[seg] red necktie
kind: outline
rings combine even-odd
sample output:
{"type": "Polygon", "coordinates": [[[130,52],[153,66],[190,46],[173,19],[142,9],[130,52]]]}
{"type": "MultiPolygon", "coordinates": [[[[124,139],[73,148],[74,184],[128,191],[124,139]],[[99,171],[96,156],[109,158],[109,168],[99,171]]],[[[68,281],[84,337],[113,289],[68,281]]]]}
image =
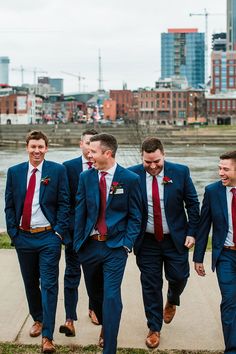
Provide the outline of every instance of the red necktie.
{"type": "Polygon", "coordinates": [[[101,172],[100,183],[99,181],[100,197],[100,204],[99,215],[96,226],[95,228],[98,230],[101,235],[106,235],[107,231],[106,220],[105,221],[106,205],[106,192],[107,194],[106,187],[106,181],[105,177],[107,173],[108,172],[101,172]]]}
{"type": "Polygon", "coordinates": [[[232,214],[233,231],[233,241],[236,247],[236,188],[232,188],[231,191],[233,195],[232,198],[231,210],[232,214]]]}
{"type": "Polygon", "coordinates": [[[87,162],[88,166],[88,169],[91,169],[93,166],[93,162],[89,161],[87,162]]]}
{"type": "Polygon", "coordinates": [[[22,220],[21,224],[22,228],[26,230],[30,229],[31,216],[32,210],[32,205],[34,194],[36,182],[36,176],[37,168],[33,169],[31,176],[29,180],[28,186],[25,198],[22,216],[22,220]]]}
{"type": "Polygon", "coordinates": [[[161,241],[163,238],[163,234],[162,217],[161,213],[160,200],[159,193],[158,184],[156,176],[153,176],[152,187],[152,191],[153,207],[154,225],[154,229],[155,239],[156,237],[157,241],[161,241]]]}

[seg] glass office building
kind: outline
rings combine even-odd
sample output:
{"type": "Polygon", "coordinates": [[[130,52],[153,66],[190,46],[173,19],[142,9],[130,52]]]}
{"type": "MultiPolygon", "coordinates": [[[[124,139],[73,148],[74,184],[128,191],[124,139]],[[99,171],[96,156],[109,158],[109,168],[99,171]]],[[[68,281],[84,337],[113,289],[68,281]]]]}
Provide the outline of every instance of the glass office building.
{"type": "Polygon", "coordinates": [[[199,88],[199,86],[204,85],[205,69],[205,54],[204,50],[205,44],[205,37],[204,33],[198,33],[198,29],[168,29],[168,33],[161,33],[161,79],[169,78],[173,76],[184,76],[187,80],[190,87],[199,88]]]}
{"type": "Polygon", "coordinates": [[[232,51],[236,50],[236,0],[227,0],[227,50],[232,51]]]}
{"type": "Polygon", "coordinates": [[[3,56],[1,56],[0,59],[0,84],[9,84],[9,64],[10,62],[9,57],[3,56]]]}

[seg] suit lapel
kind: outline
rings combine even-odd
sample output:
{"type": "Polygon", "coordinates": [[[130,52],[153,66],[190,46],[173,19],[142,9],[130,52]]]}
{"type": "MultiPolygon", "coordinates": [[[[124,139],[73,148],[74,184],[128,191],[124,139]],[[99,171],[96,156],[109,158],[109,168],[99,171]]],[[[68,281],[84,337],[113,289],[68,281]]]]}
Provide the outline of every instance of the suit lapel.
{"type": "Polygon", "coordinates": [[[95,203],[98,211],[99,209],[100,199],[99,182],[98,171],[96,169],[92,169],[91,172],[91,178],[89,178],[89,184],[90,182],[92,187],[94,198],[95,196],[95,203]]]}
{"type": "MultiPolygon", "coordinates": [[[[47,161],[45,161],[43,162],[42,171],[41,180],[47,177],[49,177],[51,180],[53,177],[54,176],[50,176],[49,167],[47,161]]],[[[45,184],[40,181],[40,194],[39,201],[41,202],[42,199],[46,188],[46,184],[45,184]]]]}
{"type": "Polygon", "coordinates": [[[226,191],[226,187],[223,186],[221,182],[219,182],[219,186],[218,189],[219,193],[218,194],[219,198],[219,202],[223,211],[223,214],[228,224],[228,219],[227,202],[226,191]]]}
{"type": "Polygon", "coordinates": [[[27,161],[23,166],[20,172],[19,179],[23,182],[21,183],[20,184],[20,190],[21,200],[24,202],[25,197],[27,189],[27,179],[28,169],[29,165],[27,161]]]}
{"type": "MultiPolygon", "coordinates": [[[[114,176],[113,175],[113,179],[111,185],[111,187],[113,182],[117,182],[120,183],[120,175],[121,175],[123,170],[120,165],[117,164],[117,165],[114,176]]],[[[114,194],[113,193],[111,195],[109,191],[108,199],[106,205],[106,207],[107,209],[112,199],[114,194]]]]}
{"type": "MultiPolygon", "coordinates": [[[[164,176],[167,176],[171,178],[172,174],[172,170],[169,166],[168,162],[165,161],[164,164],[164,176]]],[[[169,198],[169,193],[170,189],[168,185],[169,184],[165,184],[163,185],[164,189],[164,205],[166,206],[168,198],[169,198]]]]}
{"type": "Polygon", "coordinates": [[[141,188],[142,196],[144,201],[144,205],[147,211],[148,209],[148,204],[147,195],[146,178],[146,172],[143,166],[143,164],[140,168],[140,174],[139,174],[141,181],[141,188]]]}

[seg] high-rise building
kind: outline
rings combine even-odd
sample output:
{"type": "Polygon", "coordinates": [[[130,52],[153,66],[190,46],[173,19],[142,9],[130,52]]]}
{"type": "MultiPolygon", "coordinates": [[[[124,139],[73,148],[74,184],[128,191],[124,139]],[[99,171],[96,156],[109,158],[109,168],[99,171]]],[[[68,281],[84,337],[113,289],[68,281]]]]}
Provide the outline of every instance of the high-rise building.
{"type": "Polygon", "coordinates": [[[55,92],[63,93],[63,79],[61,78],[49,78],[49,84],[50,84],[53,89],[54,87],[55,92]]]}
{"type": "Polygon", "coordinates": [[[231,51],[236,50],[236,0],[227,0],[227,50],[231,51]]]}
{"type": "Polygon", "coordinates": [[[169,78],[173,76],[182,76],[186,78],[190,87],[197,88],[202,85],[204,85],[205,65],[204,66],[205,54],[204,50],[205,42],[204,43],[205,33],[199,33],[196,28],[192,28],[188,29],[168,29],[168,33],[161,33],[161,79],[169,78]]]}
{"type": "Polygon", "coordinates": [[[212,34],[212,50],[215,51],[226,51],[227,44],[226,33],[224,32],[220,32],[222,33],[216,33],[212,34]]]}
{"type": "Polygon", "coordinates": [[[0,59],[0,84],[8,84],[9,82],[9,64],[10,62],[9,57],[5,56],[1,56],[0,59]]]}

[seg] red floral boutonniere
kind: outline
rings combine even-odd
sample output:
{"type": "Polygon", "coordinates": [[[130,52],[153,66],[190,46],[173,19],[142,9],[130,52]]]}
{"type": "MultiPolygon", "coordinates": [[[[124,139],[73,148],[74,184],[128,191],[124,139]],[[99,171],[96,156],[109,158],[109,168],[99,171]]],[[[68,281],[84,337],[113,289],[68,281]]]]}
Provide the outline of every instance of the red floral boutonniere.
{"type": "Polygon", "coordinates": [[[50,181],[50,177],[46,176],[47,177],[43,177],[41,180],[41,183],[44,185],[48,185],[50,181]]]}
{"type": "Polygon", "coordinates": [[[172,179],[167,176],[164,176],[162,182],[162,184],[169,184],[173,183],[172,179]]]}
{"type": "Polygon", "coordinates": [[[118,182],[113,181],[111,185],[110,192],[110,194],[117,194],[115,193],[119,194],[117,193],[121,194],[123,193],[123,189],[122,185],[118,182]]]}

